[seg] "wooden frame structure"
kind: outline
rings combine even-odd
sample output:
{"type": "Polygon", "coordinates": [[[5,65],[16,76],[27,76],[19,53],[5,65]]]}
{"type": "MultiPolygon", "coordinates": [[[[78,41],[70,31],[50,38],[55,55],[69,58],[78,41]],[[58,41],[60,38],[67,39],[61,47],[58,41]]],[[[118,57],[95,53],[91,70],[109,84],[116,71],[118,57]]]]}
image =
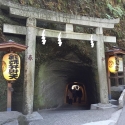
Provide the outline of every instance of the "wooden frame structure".
{"type": "MultiPolygon", "coordinates": [[[[26,50],[27,48],[27,46],[20,44],[19,44],[15,42],[10,40],[10,41],[5,42],[1,43],[0,44],[0,51],[4,51],[8,53],[9,52],[21,52],[26,50]]],[[[7,81],[7,111],[11,111],[11,104],[12,92],[13,90],[12,85],[13,81],[7,81]]]]}
{"type": "Polygon", "coordinates": [[[122,79],[124,83],[124,78],[125,80],[124,75],[125,77],[124,63],[123,66],[123,72],[121,72],[119,71],[112,75],[113,74],[109,72],[108,67],[108,59],[112,56],[116,56],[117,58],[117,56],[123,59],[123,55],[125,54],[125,50],[115,47],[112,48],[106,52],[105,51],[106,56],[106,60],[107,64],[106,62],[107,66],[107,75],[108,87],[109,99],[111,99],[111,88],[112,84],[111,83],[111,79],[114,79],[114,83],[115,81],[114,86],[119,86],[119,79],[122,79]]]}

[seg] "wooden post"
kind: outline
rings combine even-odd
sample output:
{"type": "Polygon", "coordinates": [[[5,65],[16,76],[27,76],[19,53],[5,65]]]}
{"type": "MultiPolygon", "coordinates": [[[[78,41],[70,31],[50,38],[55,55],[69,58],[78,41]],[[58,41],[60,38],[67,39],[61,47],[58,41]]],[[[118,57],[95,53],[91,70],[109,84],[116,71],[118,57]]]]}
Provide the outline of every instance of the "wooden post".
{"type": "Polygon", "coordinates": [[[107,79],[108,91],[108,97],[110,101],[111,98],[111,84],[110,77],[110,73],[108,69],[108,62],[109,56],[110,55],[106,54],[106,62],[107,66],[106,64],[107,75],[107,79]]]}
{"type": "Polygon", "coordinates": [[[7,111],[11,111],[11,104],[12,96],[11,98],[12,92],[11,90],[12,86],[11,82],[9,82],[8,80],[7,87],[7,111]]]}

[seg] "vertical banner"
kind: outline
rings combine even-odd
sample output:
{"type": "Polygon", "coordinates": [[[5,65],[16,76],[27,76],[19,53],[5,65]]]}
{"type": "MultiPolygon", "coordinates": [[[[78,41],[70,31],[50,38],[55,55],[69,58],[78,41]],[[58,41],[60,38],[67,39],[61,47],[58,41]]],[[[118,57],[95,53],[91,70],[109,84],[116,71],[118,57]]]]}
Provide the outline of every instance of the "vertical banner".
{"type": "Polygon", "coordinates": [[[123,59],[119,57],[119,68],[118,72],[123,72],[123,59]]]}

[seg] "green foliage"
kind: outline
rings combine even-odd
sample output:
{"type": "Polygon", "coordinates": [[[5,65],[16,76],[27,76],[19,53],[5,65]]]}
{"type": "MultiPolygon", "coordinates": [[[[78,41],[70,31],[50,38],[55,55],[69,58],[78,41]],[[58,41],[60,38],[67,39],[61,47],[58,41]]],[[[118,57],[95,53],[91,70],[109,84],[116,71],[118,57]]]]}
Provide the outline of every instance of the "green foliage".
{"type": "Polygon", "coordinates": [[[106,13],[107,14],[105,14],[107,19],[111,19],[111,16],[110,15],[106,13]]]}
{"type": "Polygon", "coordinates": [[[30,5],[33,5],[33,0],[29,0],[30,5]]]}
{"type": "Polygon", "coordinates": [[[110,12],[111,13],[112,13],[114,17],[121,17],[125,14],[124,13],[120,7],[119,6],[113,7],[112,5],[108,3],[107,6],[110,12]]]}
{"type": "Polygon", "coordinates": [[[117,0],[118,3],[121,3],[123,1],[121,0],[117,0]]]}

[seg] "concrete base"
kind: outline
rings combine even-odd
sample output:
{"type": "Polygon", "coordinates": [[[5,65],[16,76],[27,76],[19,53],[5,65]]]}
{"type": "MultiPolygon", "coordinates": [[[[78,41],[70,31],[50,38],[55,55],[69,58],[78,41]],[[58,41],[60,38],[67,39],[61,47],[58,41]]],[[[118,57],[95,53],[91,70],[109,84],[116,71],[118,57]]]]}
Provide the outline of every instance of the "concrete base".
{"type": "Polygon", "coordinates": [[[32,125],[30,124],[35,125],[34,122],[35,121],[39,121],[43,120],[43,117],[37,112],[33,112],[32,114],[24,115],[23,115],[19,117],[18,116],[18,121],[19,125],[32,125]]]}
{"type": "Polygon", "coordinates": [[[33,112],[33,113],[25,116],[27,121],[39,120],[43,120],[43,117],[37,112],[33,112]]]}
{"type": "Polygon", "coordinates": [[[119,106],[113,105],[111,103],[107,104],[103,104],[99,103],[97,104],[91,104],[90,110],[91,109],[92,110],[101,109],[105,110],[103,109],[116,108],[119,106]]]}

